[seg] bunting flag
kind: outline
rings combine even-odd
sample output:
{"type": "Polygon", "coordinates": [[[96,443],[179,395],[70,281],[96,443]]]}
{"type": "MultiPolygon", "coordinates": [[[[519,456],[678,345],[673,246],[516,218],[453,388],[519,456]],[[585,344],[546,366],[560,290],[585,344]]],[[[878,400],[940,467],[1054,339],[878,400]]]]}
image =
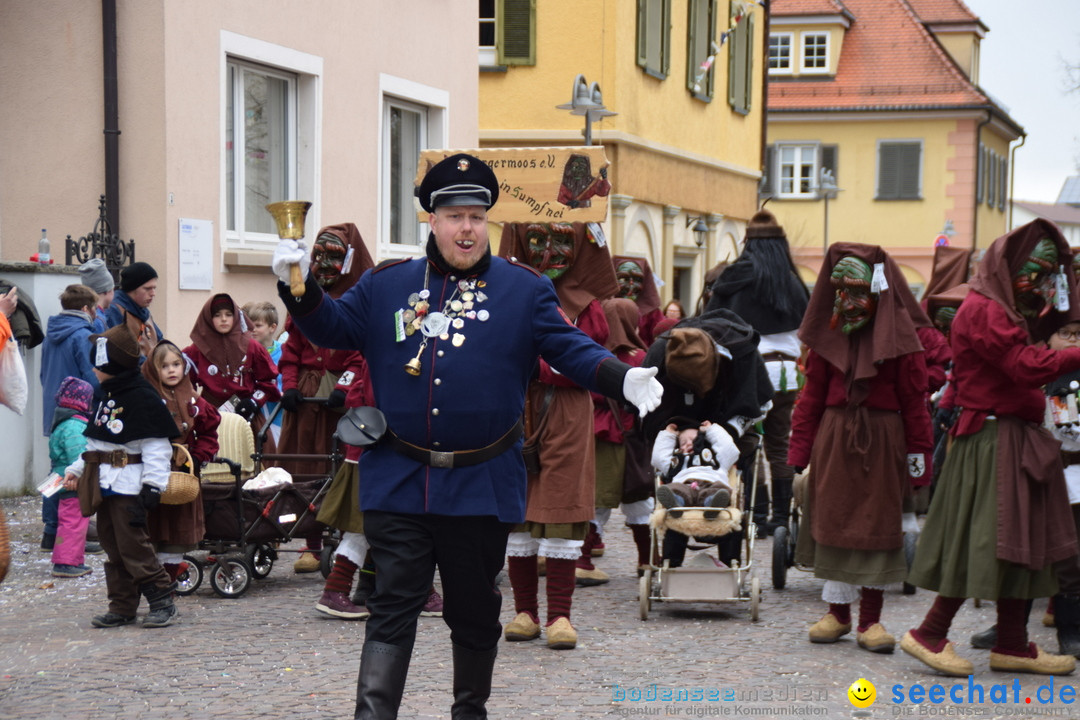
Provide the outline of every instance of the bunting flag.
{"type": "MultiPolygon", "coordinates": [[[[701,92],[701,83],[714,64],[716,55],[739,24],[752,8],[745,2],[735,2],[732,7],[733,12],[732,21],[727,30],[720,32],[719,46],[716,42],[711,43],[711,54],[699,65],[699,71],[695,77],[694,86],[694,92],[701,92]]],[[[762,0],[757,0],[756,4],[764,6],[762,0]]]]}

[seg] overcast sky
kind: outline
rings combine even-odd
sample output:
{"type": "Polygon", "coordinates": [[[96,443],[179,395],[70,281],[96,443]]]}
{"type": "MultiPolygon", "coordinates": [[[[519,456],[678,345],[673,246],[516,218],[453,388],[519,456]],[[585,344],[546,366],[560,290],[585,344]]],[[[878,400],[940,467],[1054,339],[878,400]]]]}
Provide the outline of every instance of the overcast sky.
{"type": "Polygon", "coordinates": [[[1027,141],[1016,153],[1014,199],[1054,203],[1067,176],[1080,174],[1080,91],[1069,92],[1065,64],[1080,65],[1080,0],[965,0],[967,5],[989,29],[981,44],[981,69],[980,84],[1027,132],[1027,141]]]}

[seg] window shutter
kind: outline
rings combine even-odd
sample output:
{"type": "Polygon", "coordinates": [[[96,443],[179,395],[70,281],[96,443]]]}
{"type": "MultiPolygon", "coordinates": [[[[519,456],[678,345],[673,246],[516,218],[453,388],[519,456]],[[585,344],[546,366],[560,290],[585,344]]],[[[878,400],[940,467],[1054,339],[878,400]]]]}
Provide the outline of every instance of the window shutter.
{"type": "Polygon", "coordinates": [[[670,69],[670,27],[671,0],[637,0],[637,36],[636,61],[639,66],[655,75],[667,76],[670,69]]]}
{"type": "Polygon", "coordinates": [[[976,182],[976,195],[975,199],[977,204],[982,202],[984,195],[985,156],[985,147],[980,143],[977,151],[976,182]]]}
{"type": "Polygon", "coordinates": [[[899,146],[900,150],[900,172],[899,197],[906,199],[920,199],[920,181],[921,145],[914,143],[906,143],[899,146]]]}
{"type": "Polygon", "coordinates": [[[776,169],[775,166],[775,145],[767,145],[765,149],[765,162],[763,170],[763,174],[760,186],[762,195],[771,196],[776,193],[775,182],[776,169]]]}
{"type": "Polygon", "coordinates": [[[744,73],[742,110],[748,113],[751,108],[753,85],[753,45],[755,18],[755,14],[748,11],[741,24],[745,25],[744,42],[744,73]]]}
{"type": "Polygon", "coordinates": [[[501,12],[497,14],[497,60],[500,65],[535,65],[535,0],[501,0],[501,12]]]}
{"type": "Polygon", "coordinates": [[[661,35],[662,72],[666,76],[670,73],[670,45],[671,23],[671,0],[656,0],[662,3],[662,9],[663,23],[661,35]]]}
{"type": "Polygon", "coordinates": [[[637,64],[642,67],[647,67],[648,29],[648,15],[647,15],[649,0],[637,0],[637,64]]]}
{"type": "Polygon", "coordinates": [[[1008,157],[1003,157],[1001,161],[1000,185],[1001,189],[999,193],[999,210],[1004,211],[1008,200],[1008,190],[1009,186],[1008,179],[1008,157]]]}
{"type": "Polygon", "coordinates": [[[836,184],[839,185],[839,180],[837,172],[837,167],[838,145],[822,145],[820,148],[820,156],[819,160],[821,168],[830,171],[836,184]]]}
{"type": "Polygon", "coordinates": [[[879,170],[877,198],[887,200],[899,198],[899,153],[897,145],[883,144],[879,148],[879,170]]]}

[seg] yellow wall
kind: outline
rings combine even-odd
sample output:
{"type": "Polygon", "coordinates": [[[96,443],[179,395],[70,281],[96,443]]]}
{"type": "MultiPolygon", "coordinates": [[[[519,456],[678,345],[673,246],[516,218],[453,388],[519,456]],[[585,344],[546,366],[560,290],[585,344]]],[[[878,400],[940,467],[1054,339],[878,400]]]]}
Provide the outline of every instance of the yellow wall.
{"type": "MultiPolygon", "coordinates": [[[[754,170],[759,168],[760,109],[763,11],[755,5],[754,86],[750,116],[733,113],[727,102],[728,44],[722,46],[714,64],[714,97],[709,103],[694,99],[686,86],[687,0],[673,1],[669,75],[663,81],[649,76],[636,63],[636,3],[611,1],[582,3],[578,0],[547,0],[537,4],[537,61],[535,66],[509,66],[505,72],[481,72],[479,79],[481,136],[487,129],[559,132],[568,144],[579,144],[585,119],[554,107],[569,102],[573,80],[579,72],[590,82],[599,82],[607,108],[619,114],[593,123],[593,144],[602,144],[606,134],[619,132],[754,170]]],[[[718,0],[717,40],[727,25],[727,1],[718,0]]]]}
{"type": "Polygon", "coordinates": [[[979,38],[972,32],[948,33],[939,32],[933,34],[948,53],[973,82],[978,83],[978,62],[979,38]],[[971,76],[974,68],[975,76],[971,76]]]}

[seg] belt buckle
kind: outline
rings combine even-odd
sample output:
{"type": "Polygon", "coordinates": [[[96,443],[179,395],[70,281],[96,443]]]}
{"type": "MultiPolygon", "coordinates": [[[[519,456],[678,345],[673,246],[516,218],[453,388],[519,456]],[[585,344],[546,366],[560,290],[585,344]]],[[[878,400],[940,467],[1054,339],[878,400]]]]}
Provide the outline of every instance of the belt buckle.
{"type": "Polygon", "coordinates": [[[121,450],[113,450],[111,456],[110,463],[113,467],[120,468],[124,468],[128,463],[128,457],[126,452],[121,450]]]}
{"type": "Polygon", "coordinates": [[[454,453],[452,452],[429,451],[430,455],[430,460],[429,464],[431,467],[442,468],[453,468],[453,463],[454,453]]]}

